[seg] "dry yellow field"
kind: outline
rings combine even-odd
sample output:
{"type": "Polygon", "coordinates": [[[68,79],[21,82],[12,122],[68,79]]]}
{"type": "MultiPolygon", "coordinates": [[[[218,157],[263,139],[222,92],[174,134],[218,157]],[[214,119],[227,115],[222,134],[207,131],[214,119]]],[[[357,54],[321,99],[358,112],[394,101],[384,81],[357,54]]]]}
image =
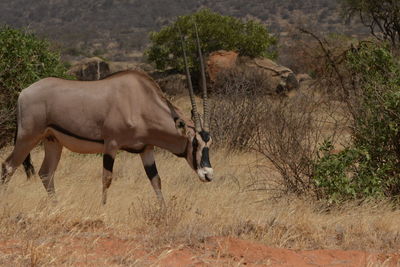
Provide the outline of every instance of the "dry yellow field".
{"type": "MultiPolygon", "coordinates": [[[[137,244],[137,250],[148,256],[157,251],[162,258],[165,248],[184,246],[195,246],[212,236],[229,236],[258,242],[278,248],[307,249],[353,249],[374,252],[394,253],[400,249],[400,210],[392,208],[389,203],[350,203],[327,211],[319,202],[289,196],[273,200],[269,191],[253,191],[251,186],[258,177],[270,181],[272,186],[279,175],[272,167],[258,168],[263,160],[252,153],[231,154],[221,149],[212,153],[211,158],[215,171],[215,180],[210,183],[201,183],[185,161],[162,151],[157,151],[156,160],[163,183],[163,191],[167,201],[167,211],[162,214],[158,211],[155,195],[146,177],[138,156],[122,152],[117,155],[113,182],[109,191],[109,200],[106,206],[101,205],[101,189],[102,157],[95,155],[80,155],[64,150],[55,178],[57,200],[56,204],[49,200],[38,176],[28,181],[20,167],[13,177],[7,190],[1,191],[0,212],[0,264],[5,265],[13,263],[24,265],[74,265],[78,263],[85,265],[109,265],[111,259],[114,265],[141,265],[140,257],[131,250],[125,252],[117,259],[109,257],[94,260],[90,256],[95,245],[102,238],[112,238],[137,244]],[[64,250],[67,245],[71,249],[64,250]]],[[[38,169],[44,156],[40,146],[32,152],[34,166],[38,169]]],[[[0,159],[4,160],[12,147],[1,150],[0,159]]]]}
{"type": "MultiPolygon", "coordinates": [[[[239,266],[243,265],[260,266],[305,266],[337,263],[341,266],[400,266],[400,210],[388,202],[350,202],[340,206],[327,208],[326,204],[310,199],[287,195],[276,198],[279,187],[280,175],[269,162],[255,152],[241,152],[233,153],[221,148],[212,150],[210,154],[216,178],[211,183],[202,183],[184,160],[161,150],[156,150],[156,162],[163,185],[163,191],[167,206],[166,212],[160,212],[155,194],[146,176],[139,156],[122,152],[117,155],[114,168],[114,179],[108,193],[108,201],[105,206],[101,204],[102,176],[102,157],[98,155],[85,155],[73,153],[64,148],[61,160],[55,175],[56,203],[48,198],[38,175],[27,181],[22,167],[18,168],[7,188],[0,189],[0,265],[45,266],[215,266],[239,266]],[[307,252],[307,250],[331,249],[326,251],[307,252]],[[304,265],[299,264],[304,259],[304,265]]],[[[44,154],[40,145],[32,151],[33,164],[38,172],[44,154]]],[[[173,101],[189,115],[190,105],[186,98],[178,98],[173,101]]],[[[0,161],[4,160],[12,150],[12,146],[0,149],[0,161]]]]}

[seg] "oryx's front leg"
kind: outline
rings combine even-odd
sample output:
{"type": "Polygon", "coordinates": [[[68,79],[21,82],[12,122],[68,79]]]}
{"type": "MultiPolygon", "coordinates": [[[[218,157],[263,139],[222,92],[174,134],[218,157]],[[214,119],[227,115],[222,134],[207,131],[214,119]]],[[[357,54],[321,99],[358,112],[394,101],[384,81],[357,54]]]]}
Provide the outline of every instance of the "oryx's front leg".
{"type": "Polygon", "coordinates": [[[115,157],[118,149],[115,141],[110,141],[112,142],[106,142],[103,157],[103,175],[102,180],[103,184],[102,203],[106,205],[107,197],[107,191],[111,184],[112,180],[112,174],[115,157]]]}
{"type": "Polygon", "coordinates": [[[163,207],[165,206],[165,202],[161,191],[161,182],[156,166],[154,156],[153,146],[147,146],[144,152],[140,154],[146,174],[149,179],[154,190],[159,201],[161,206],[163,207]]]}

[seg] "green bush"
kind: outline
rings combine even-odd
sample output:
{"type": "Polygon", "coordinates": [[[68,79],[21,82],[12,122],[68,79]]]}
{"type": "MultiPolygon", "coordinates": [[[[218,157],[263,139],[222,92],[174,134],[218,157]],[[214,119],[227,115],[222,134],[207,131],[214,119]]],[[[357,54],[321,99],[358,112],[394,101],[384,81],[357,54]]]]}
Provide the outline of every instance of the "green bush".
{"type": "Polygon", "coordinates": [[[397,197],[400,192],[400,67],[399,63],[386,45],[371,43],[363,43],[356,49],[351,49],[346,58],[346,66],[353,77],[353,81],[357,89],[349,98],[354,99],[350,103],[354,121],[352,137],[354,145],[335,155],[330,154],[332,147],[330,143],[325,143],[322,147],[323,154],[315,164],[315,180],[323,195],[335,202],[347,199],[388,196],[389,197],[397,197]]]}
{"type": "Polygon", "coordinates": [[[332,203],[337,203],[345,200],[354,199],[358,199],[368,197],[380,197],[384,196],[384,181],[382,178],[384,174],[371,166],[373,164],[369,156],[368,151],[360,149],[356,147],[350,147],[345,149],[337,154],[331,154],[333,147],[331,143],[327,141],[322,146],[320,151],[323,155],[318,161],[314,170],[314,179],[316,185],[320,190],[319,195],[327,198],[332,203]]]}
{"type": "Polygon", "coordinates": [[[158,32],[154,32],[150,33],[150,38],[151,44],[149,49],[145,52],[149,61],[154,62],[159,70],[163,70],[170,68],[176,69],[181,72],[184,68],[184,65],[178,27],[178,24],[184,36],[187,36],[186,47],[188,54],[189,66],[197,70],[197,52],[194,25],[195,21],[197,24],[204,54],[219,50],[233,50],[238,51],[242,56],[257,57],[263,57],[276,58],[276,53],[272,48],[277,42],[276,38],[269,34],[265,26],[260,23],[250,20],[243,22],[241,20],[228,16],[223,16],[206,9],[204,9],[190,15],[179,17],[176,22],[169,26],[165,27],[158,32]]]}
{"type": "Polygon", "coordinates": [[[35,35],[22,30],[14,29],[3,25],[0,29],[0,127],[0,148],[9,142],[14,133],[16,123],[15,122],[16,118],[15,114],[16,102],[20,91],[26,87],[42,78],[51,76],[56,77],[65,77],[65,73],[66,69],[60,61],[60,56],[58,52],[53,51],[49,42],[39,39],[35,35]]]}

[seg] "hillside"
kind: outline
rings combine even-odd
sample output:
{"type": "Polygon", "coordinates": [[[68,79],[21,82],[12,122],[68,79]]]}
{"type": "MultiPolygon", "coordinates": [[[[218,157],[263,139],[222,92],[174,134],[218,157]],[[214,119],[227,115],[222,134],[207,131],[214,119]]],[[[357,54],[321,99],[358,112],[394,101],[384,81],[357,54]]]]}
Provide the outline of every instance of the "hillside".
{"type": "Polygon", "coordinates": [[[260,20],[268,26],[272,32],[284,39],[290,30],[300,26],[323,32],[336,32],[359,35],[367,32],[360,24],[344,25],[338,10],[339,5],[338,0],[307,0],[303,1],[289,0],[285,1],[275,0],[266,1],[260,0],[221,0],[213,1],[207,0],[195,1],[191,0],[185,1],[180,0],[176,1],[168,0],[163,1],[153,0],[89,0],[85,1],[69,0],[38,0],[34,1],[22,0],[0,1],[0,24],[7,24],[17,27],[27,27],[35,32],[60,44],[64,51],[64,55],[70,55],[76,57],[83,55],[96,55],[103,56],[111,60],[134,60],[139,58],[148,41],[147,35],[151,31],[157,30],[174,20],[176,16],[193,12],[201,8],[206,7],[223,14],[243,18],[251,18],[260,20]]]}

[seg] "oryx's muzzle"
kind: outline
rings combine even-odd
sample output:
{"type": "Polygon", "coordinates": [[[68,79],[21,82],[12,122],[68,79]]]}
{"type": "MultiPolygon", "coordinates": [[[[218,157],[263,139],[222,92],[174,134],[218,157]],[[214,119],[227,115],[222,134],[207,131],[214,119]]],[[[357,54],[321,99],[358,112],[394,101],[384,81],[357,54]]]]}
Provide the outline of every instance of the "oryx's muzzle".
{"type": "Polygon", "coordinates": [[[208,167],[204,167],[197,170],[197,175],[198,173],[199,179],[203,182],[211,182],[213,178],[213,169],[208,167]]]}

